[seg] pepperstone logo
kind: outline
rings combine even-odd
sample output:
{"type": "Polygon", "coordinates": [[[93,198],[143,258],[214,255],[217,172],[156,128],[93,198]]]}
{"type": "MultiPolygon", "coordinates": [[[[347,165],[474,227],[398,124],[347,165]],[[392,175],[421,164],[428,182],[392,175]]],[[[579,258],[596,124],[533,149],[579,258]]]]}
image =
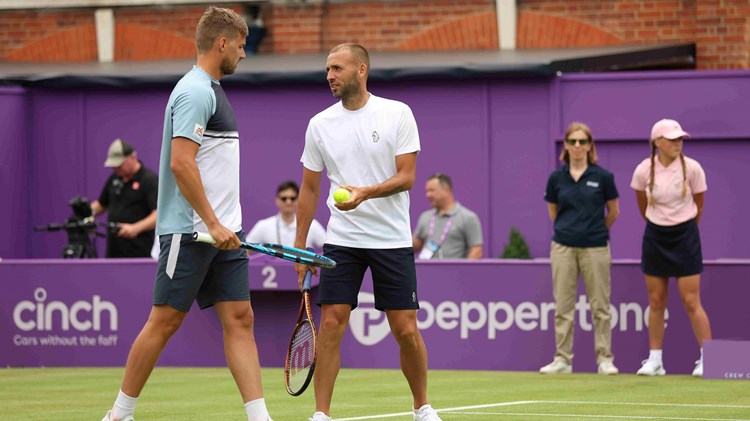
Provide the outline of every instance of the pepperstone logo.
{"type": "Polygon", "coordinates": [[[385,313],[374,308],[374,294],[366,292],[360,292],[358,295],[359,306],[351,313],[349,325],[354,336],[357,341],[364,345],[369,346],[375,345],[384,339],[389,334],[390,330],[385,313]]]}
{"type": "Polygon", "coordinates": [[[40,287],[35,289],[32,300],[19,301],[13,308],[13,321],[16,328],[26,334],[17,334],[12,338],[15,346],[114,346],[117,342],[117,335],[109,332],[118,332],[118,310],[113,302],[102,300],[100,295],[93,295],[90,300],[78,300],[70,304],[57,300],[48,301],[48,292],[40,287]],[[92,331],[98,333],[108,330],[108,335],[100,334],[92,336],[79,333],[92,331]],[[60,336],[59,333],[67,333],[72,330],[77,333],[67,336],[60,336]],[[109,323],[102,323],[105,318],[109,323]]]}
{"type": "MultiPolygon", "coordinates": [[[[515,305],[502,301],[493,302],[471,301],[456,302],[447,300],[434,304],[428,301],[419,300],[420,309],[417,313],[417,326],[421,330],[439,329],[445,331],[457,331],[458,337],[463,341],[480,334],[489,340],[493,340],[504,331],[515,329],[528,332],[553,330],[555,304],[551,302],[539,302],[524,301],[515,305]]],[[[374,308],[374,294],[361,291],[358,296],[359,306],[351,314],[349,324],[353,335],[358,342],[366,346],[373,346],[382,341],[389,333],[389,326],[384,313],[374,308]]],[[[623,332],[631,331],[640,332],[647,328],[649,310],[648,306],[644,308],[637,302],[610,304],[610,325],[612,330],[623,332]]],[[[580,295],[575,305],[575,315],[576,323],[583,331],[591,331],[593,327],[590,316],[590,307],[585,295],[580,295]]],[[[665,323],[669,317],[668,309],[665,313],[665,323]]]]}

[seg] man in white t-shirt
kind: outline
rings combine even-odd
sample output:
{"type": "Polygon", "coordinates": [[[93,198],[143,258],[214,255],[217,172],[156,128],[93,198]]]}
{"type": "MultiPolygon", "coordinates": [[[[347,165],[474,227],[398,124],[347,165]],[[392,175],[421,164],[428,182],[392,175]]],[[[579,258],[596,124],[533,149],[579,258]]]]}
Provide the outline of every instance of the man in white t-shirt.
{"type": "MultiPolygon", "coordinates": [[[[299,187],[295,181],[288,180],[278,186],[275,201],[276,206],[280,210],[277,214],[259,221],[255,224],[247,236],[247,241],[253,243],[271,243],[289,246],[294,246],[296,234],[296,221],[297,201],[299,193],[299,187]]],[[[325,241],[326,231],[318,221],[313,219],[305,247],[312,247],[316,250],[321,250],[325,241]]]]}
{"type": "MultiPolygon", "coordinates": [[[[415,181],[417,154],[420,150],[418,130],[411,109],[404,103],[374,96],[367,91],[366,84],[370,64],[368,52],[358,44],[341,44],[330,51],[326,64],[327,78],[333,96],[342,100],[311,118],[309,122],[301,161],[304,167],[297,214],[297,232],[295,247],[304,248],[320,194],[320,182],[324,168],[330,181],[330,190],[326,196],[330,215],[324,254],[337,262],[336,269],[322,269],[318,299],[321,311],[318,351],[314,380],[316,409],[311,421],[328,421],[334,386],[340,366],[340,342],[345,332],[351,311],[358,305],[357,298],[364,273],[369,267],[372,273],[376,310],[385,311],[392,332],[400,348],[401,367],[413,394],[414,421],[441,421],[436,412],[429,404],[427,397],[427,352],[416,322],[416,311],[419,307],[409,213],[409,192],[415,181]],[[336,204],[332,193],[339,188],[350,190],[350,199],[336,204]]],[[[308,267],[297,263],[300,286],[308,267]]]]}

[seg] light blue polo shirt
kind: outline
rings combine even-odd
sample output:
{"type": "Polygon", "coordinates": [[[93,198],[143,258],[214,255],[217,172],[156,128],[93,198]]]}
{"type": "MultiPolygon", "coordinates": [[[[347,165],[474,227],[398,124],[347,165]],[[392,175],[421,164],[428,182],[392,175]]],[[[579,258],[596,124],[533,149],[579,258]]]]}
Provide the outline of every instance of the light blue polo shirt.
{"type": "Polygon", "coordinates": [[[195,231],[208,232],[207,227],[177,187],[171,166],[172,138],[179,137],[190,139],[200,145],[196,158],[206,196],[221,224],[235,232],[241,230],[241,209],[239,201],[239,138],[235,116],[226,96],[218,80],[214,79],[197,65],[177,83],[171,94],[165,112],[160,168],[157,213],[157,235],[178,233],[191,234],[195,231]]]}

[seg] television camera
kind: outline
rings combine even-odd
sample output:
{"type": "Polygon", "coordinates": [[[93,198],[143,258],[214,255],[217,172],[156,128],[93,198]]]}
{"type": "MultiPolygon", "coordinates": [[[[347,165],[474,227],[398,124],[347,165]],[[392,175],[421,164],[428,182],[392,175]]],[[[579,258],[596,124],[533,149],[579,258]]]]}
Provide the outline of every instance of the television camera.
{"type": "Polygon", "coordinates": [[[34,231],[58,231],[65,230],[69,240],[62,250],[62,256],[64,259],[75,258],[94,258],[98,257],[95,245],[95,237],[106,237],[105,233],[98,232],[96,228],[103,227],[112,233],[116,233],[120,229],[119,224],[113,222],[109,223],[99,222],[95,222],[89,199],[77,196],[72,199],[68,203],[74,213],[63,223],[53,223],[34,227],[34,231]]]}

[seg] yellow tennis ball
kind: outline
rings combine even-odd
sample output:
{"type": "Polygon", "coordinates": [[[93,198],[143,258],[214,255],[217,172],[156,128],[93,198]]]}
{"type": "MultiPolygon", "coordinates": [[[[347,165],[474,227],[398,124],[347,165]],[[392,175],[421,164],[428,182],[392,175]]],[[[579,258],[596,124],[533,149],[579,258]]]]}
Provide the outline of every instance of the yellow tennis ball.
{"type": "Polygon", "coordinates": [[[351,196],[349,191],[345,189],[341,188],[335,190],[333,194],[334,202],[339,203],[345,202],[349,200],[351,196]]]}

